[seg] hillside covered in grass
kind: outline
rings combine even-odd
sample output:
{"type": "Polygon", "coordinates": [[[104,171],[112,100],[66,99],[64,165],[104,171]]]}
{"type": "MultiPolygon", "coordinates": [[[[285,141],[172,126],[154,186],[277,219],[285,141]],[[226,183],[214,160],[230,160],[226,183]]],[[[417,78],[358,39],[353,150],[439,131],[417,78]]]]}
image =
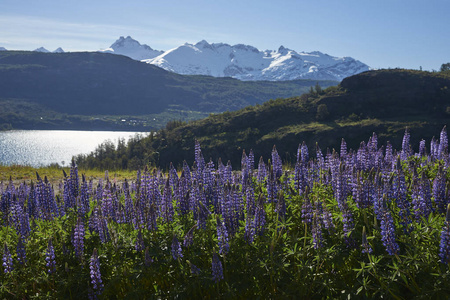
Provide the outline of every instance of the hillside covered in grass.
{"type": "MultiPolygon", "coordinates": [[[[235,168],[239,163],[244,149],[248,151],[252,148],[256,158],[270,156],[270,150],[274,144],[283,160],[292,162],[296,160],[292,154],[304,140],[310,149],[315,149],[316,143],[325,151],[326,147],[338,149],[343,137],[350,148],[357,149],[361,142],[376,132],[381,143],[385,144],[388,140],[395,148],[400,148],[401,139],[406,127],[417,137],[427,139],[427,146],[431,139],[449,121],[450,105],[450,78],[449,74],[396,69],[388,70],[370,71],[344,79],[339,86],[322,90],[318,85],[313,92],[298,97],[272,100],[259,105],[250,106],[235,112],[228,112],[212,115],[205,119],[189,123],[173,122],[167,124],[166,128],[143,140],[131,140],[127,147],[122,147],[116,151],[107,143],[101,146],[89,156],[79,156],[76,161],[80,166],[111,169],[116,168],[134,168],[148,163],[166,167],[172,162],[179,167],[184,160],[190,160],[196,138],[200,143],[206,160],[210,158],[216,163],[220,156],[224,163],[230,159],[235,168]]],[[[419,140],[412,139],[412,147],[418,147],[419,140]]]]}
{"type": "MultiPolygon", "coordinates": [[[[63,53],[49,53],[14,51],[1,51],[0,56],[0,128],[31,129],[86,129],[90,130],[109,129],[136,130],[155,129],[174,119],[189,120],[202,118],[212,112],[232,111],[274,98],[300,95],[308,91],[317,81],[301,80],[278,82],[244,82],[230,78],[215,78],[207,76],[184,76],[169,72],[154,66],[133,60],[125,56],[91,52],[63,53]]],[[[320,86],[330,86],[338,83],[334,81],[319,81],[320,86]]]]}

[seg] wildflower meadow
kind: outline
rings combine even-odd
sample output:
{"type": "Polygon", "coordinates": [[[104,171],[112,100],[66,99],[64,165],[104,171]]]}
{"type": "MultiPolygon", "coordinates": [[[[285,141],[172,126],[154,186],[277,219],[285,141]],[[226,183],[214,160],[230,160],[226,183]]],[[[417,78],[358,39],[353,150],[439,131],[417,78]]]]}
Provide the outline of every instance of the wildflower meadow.
{"type": "Polygon", "coordinates": [[[59,185],[37,175],[35,180],[18,184],[12,180],[0,184],[0,233],[2,264],[0,298],[11,299],[120,299],[281,298],[339,298],[446,299],[450,293],[450,185],[448,139],[445,126],[438,138],[410,146],[410,133],[406,129],[401,149],[396,150],[389,144],[379,146],[375,133],[356,150],[349,149],[343,139],[339,151],[308,149],[304,143],[298,147],[296,167],[286,168],[274,147],[270,158],[255,159],[252,151],[243,152],[240,169],[220,161],[204,160],[200,145],[196,142],[193,165],[184,164],[177,169],[171,165],[168,171],[146,166],[132,178],[117,181],[109,178],[108,171],[97,183],[84,177],[73,163],[69,174],[63,173],[59,185]]]}

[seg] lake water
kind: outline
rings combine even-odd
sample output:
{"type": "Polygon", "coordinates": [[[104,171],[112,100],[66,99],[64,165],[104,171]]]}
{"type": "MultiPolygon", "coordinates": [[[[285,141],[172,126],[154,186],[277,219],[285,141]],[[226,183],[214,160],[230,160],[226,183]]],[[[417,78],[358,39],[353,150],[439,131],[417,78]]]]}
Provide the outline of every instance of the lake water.
{"type": "Polygon", "coordinates": [[[60,165],[69,165],[73,156],[80,154],[87,154],[94,150],[98,145],[107,140],[109,140],[117,146],[119,137],[127,140],[137,134],[146,136],[148,133],[107,131],[73,131],[51,130],[14,130],[8,131],[0,132],[0,164],[7,165],[29,165],[35,167],[44,166],[53,163],[57,163],[60,165]]]}

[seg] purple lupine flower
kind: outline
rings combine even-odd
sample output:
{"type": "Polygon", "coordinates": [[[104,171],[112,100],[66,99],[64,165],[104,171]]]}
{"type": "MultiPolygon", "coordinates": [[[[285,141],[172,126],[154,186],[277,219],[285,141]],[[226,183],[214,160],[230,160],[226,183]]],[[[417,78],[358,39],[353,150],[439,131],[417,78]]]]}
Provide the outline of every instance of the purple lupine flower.
{"type": "Polygon", "coordinates": [[[77,165],[76,165],[74,160],[72,160],[72,165],[70,171],[70,192],[73,196],[74,200],[78,195],[79,189],[79,185],[78,170],[77,165]]]}
{"type": "Polygon", "coordinates": [[[272,166],[274,178],[277,179],[281,177],[283,173],[282,168],[282,162],[280,157],[276,149],[275,144],[274,146],[271,153],[272,161],[272,166]]]}
{"type": "Polygon", "coordinates": [[[161,215],[163,219],[166,223],[168,223],[172,221],[174,212],[173,208],[172,197],[172,192],[171,187],[169,182],[169,178],[168,178],[165,185],[161,201],[161,215]]]}
{"type": "Polygon", "coordinates": [[[426,146],[425,141],[426,140],[422,139],[419,144],[419,156],[423,157],[424,156],[426,155],[426,146]]]}
{"type": "Polygon", "coordinates": [[[93,255],[91,256],[90,263],[90,275],[92,287],[94,295],[93,296],[95,297],[101,294],[104,287],[101,277],[100,268],[100,263],[96,248],[94,248],[93,255]]]}
{"type": "Polygon", "coordinates": [[[201,272],[201,270],[195,265],[189,261],[188,262],[190,266],[190,270],[192,275],[199,275],[201,272]]]}
{"type": "Polygon", "coordinates": [[[72,242],[75,250],[75,256],[76,256],[81,259],[83,255],[84,251],[84,243],[85,231],[83,222],[81,218],[82,217],[78,217],[77,223],[74,230],[73,238],[72,242]]]}
{"type": "Polygon", "coordinates": [[[344,139],[342,138],[341,142],[340,151],[340,157],[341,161],[345,161],[345,160],[347,156],[347,145],[344,139]]]}
{"type": "Polygon", "coordinates": [[[135,244],[135,250],[138,252],[143,251],[145,247],[145,246],[142,234],[141,229],[139,228],[135,244]]]}
{"type": "Polygon", "coordinates": [[[254,230],[253,231],[255,234],[262,235],[265,229],[266,219],[265,217],[266,213],[264,209],[264,203],[263,205],[264,200],[262,196],[263,195],[261,195],[258,202],[259,202],[256,208],[255,213],[255,214],[252,226],[254,230]]]}
{"type": "Polygon", "coordinates": [[[22,237],[19,237],[18,243],[16,249],[17,254],[17,258],[20,264],[25,264],[27,261],[25,245],[22,237]]]}
{"type": "Polygon", "coordinates": [[[201,150],[200,144],[196,139],[195,142],[195,163],[196,167],[195,174],[197,180],[201,180],[201,175],[206,164],[201,150]]]}
{"type": "Polygon", "coordinates": [[[437,173],[436,177],[433,181],[432,192],[434,198],[434,202],[438,209],[439,213],[444,213],[446,208],[447,201],[446,196],[446,178],[442,168],[440,168],[437,173]]]}
{"type": "Polygon", "coordinates": [[[222,264],[217,254],[217,253],[214,252],[212,260],[212,277],[215,282],[218,283],[219,281],[224,279],[223,270],[222,264]]]}
{"type": "Polygon", "coordinates": [[[4,269],[4,273],[11,273],[13,269],[13,263],[12,256],[6,244],[6,242],[4,246],[4,251],[2,259],[2,264],[4,269]]]}
{"type": "Polygon", "coordinates": [[[169,170],[169,183],[172,189],[175,190],[175,189],[178,184],[178,180],[179,180],[177,172],[172,163],[170,163],[169,170]]]}
{"type": "Polygon", "coordinates": [[[411,150],[410,141],[410,134],[408,128],[406,128],[405,131],[403,138],[402,144],[402,148],[400,156],[401,160],[406,160],[410,155],[411,150]]]}
{"type": "Polygon", "coordinates": [[[430,182],[423,172],[420,181],[416,177],[414,181],[414,185],[412,188],[413,192],[412,193],[412,202],[416,219],[418,220],[423,217],[427,219],[432,210],[433,210],[431,200],[431,191],[430,182]]]}
{"type": "Polygon", "coordinates": [[[267,176],[267,172],[265,164],[263,159],[261,155],[258,166],[257,179],[258,182],[261,183],[264,181],[267,176]]]}
{"type": "Polygon", "coordinates": [[[48,244],[48,248],[47,246],[45,261],[46,259],[47,272],[50,274],[55,272],[56,270],[56,265],[54,249],[51,239],[49,239],[48,244]]]}
{"type": "Polygon", "coordinates": [[[248,156],[248,166],[250,170],[250,176],[253,176],[254,165],[255,161],[254,154],[252,149],[250,149],[250,152],[248,156]]]}
{"type": "Polygon", "coordinates": [[[313,210],[312,206],[308,193],[305,193],[304,199],[302,204],[301,217],[303,222],[307,224],[311,224],[312,223],[313,215],[313,210]]]}
{"type": "Polygon", "coordinates": [[[365,226],[363,227],[362,236],[362,253],[366,253],[371,254],[373,251],[369,243],[368,242],[366,234],[365,226]]]}
{"type": "Polygon", "coordinates": [[[448,152],[448,139],[447,135],[446,126],[444,126],[440,134],[440,137],[438,151],[438,159],[442,159],[447,158],[448,152]]]}
{"type": "Polygon", "coordinates": [[[248,161],[248,157],[245,152],[245,149],[244,149],[242,154],[241,161],[241,170],[242,182],[245,186],[250,177],[250,169],[248,161]]]}
{"type": "Polygon", "coordinates": [[[309,153],[308,148],[304,140],[301,146],[300,160],[303,165],[306,165],[308,163],[309,159],[309,153]]]}
{"type": "Polygon", "coordinates": [[[313,245],[314,249],[317,249],[322,247],[323,245],[322,226],[321,227],[320,217],[315,214],[314,213],[312,229],[313,245]]]}
{"type": "Polygon", "coordinates": [[[391,214],[385,206],[385,204],[384,204],[381,221],[381,233],[383,245],[384,245],[389,255],[394,255],[398,253],[400,249],[399,246],[396,241],[395,232],[395,228],[393,219],[391,214]]]}
{"type": "Polygon", "coordinates": [[[411,225],[412,221],[410,217],[411,214],[410,209],[411,205],[407,198],[407,188],[406,183],[405,176],[403,172],[400,167],[400,169],[394,171],[393,181],[392,186],[393,192],[393,196],[399,209],[400,223],[402,226],[405,233],[407,233],[412,230],[411,225]]]}
{"type": "Polygon", "coordinates": [[[172,242],[171,249],[172,256],[174,260],[176,260],[183,257],[181,246],[176,236],[174,235],[172,242]]]}
{"type": "Polygon", "coordinates": [[[228,233],[226,228],[225,225],[220,218],[221,217],[217,217],[217,235],[218,239],[219,253],[225,255],[229,252],[228,233]]]}
{"type": "Polygon", "coordinates": [[[440,249],[439,256],[441,258],[441,262],[445,264],[449,264],[450,262],[450,204],[448,204],[447,208],[446,219],[444,223],[444,225],[441,232],[440,249]]]}

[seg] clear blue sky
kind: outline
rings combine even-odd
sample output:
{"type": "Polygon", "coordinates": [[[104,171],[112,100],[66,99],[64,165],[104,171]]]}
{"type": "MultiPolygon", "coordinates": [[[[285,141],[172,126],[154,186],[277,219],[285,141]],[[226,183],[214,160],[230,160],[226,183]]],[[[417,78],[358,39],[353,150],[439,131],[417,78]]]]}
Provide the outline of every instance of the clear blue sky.
{"type": "Polygon", "coordinates": [[[261,50],[276,49],[281,45],[297,51],[319,51],[335,56],[350,56],[363,62],[374,68],[400,67],[417,69],[421,66],[426,70],[438,69],[442,63],[450,62],[450,0],[411,0],[407,1],[393,0],[312,0],[308,1],[298,0],[271,1],[261,0],[198,0],[166,0],[162,1],[144,0],[75,0],[0,0],[0,46],[12,50],[18,49],[31,50],[42,46],[52,51],[58,47],[68,51],[97,50],[107,48],[120,36],[131,36],[140,42],[159,50],[168,50],[186,42],[195,43],[203,39],[211,43],[218,42],[233,44],[241,43],[251,45],[261,50]]]}

